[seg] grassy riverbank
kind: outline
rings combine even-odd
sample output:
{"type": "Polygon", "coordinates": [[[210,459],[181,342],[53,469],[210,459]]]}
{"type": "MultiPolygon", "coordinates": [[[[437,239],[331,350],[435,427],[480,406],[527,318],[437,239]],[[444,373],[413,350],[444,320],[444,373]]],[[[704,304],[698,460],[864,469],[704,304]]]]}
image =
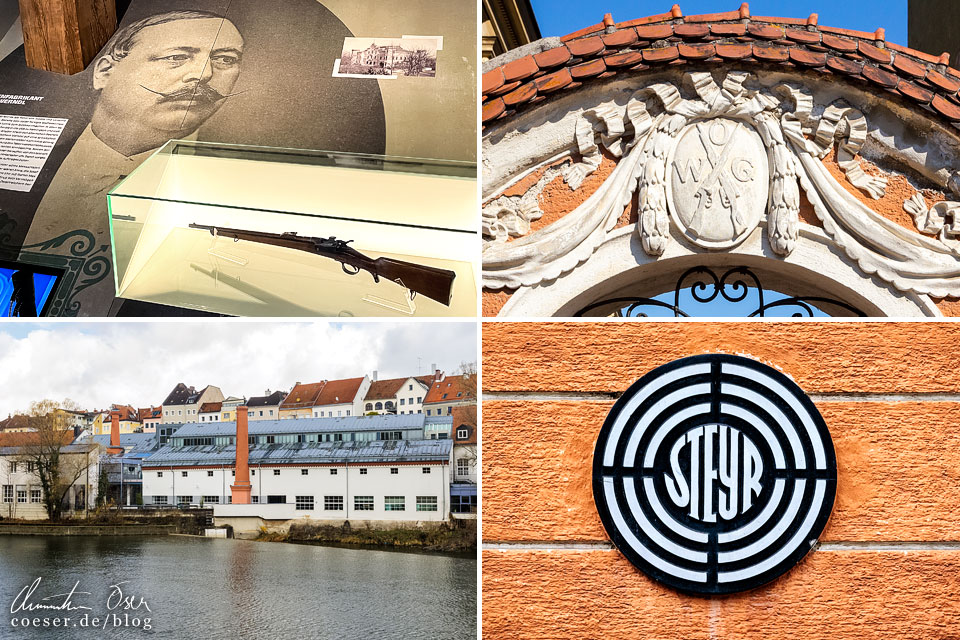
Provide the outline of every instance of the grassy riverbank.
{"type": "Polygon", "coordinates": [[[299,523],[293,523],[287,533],[262,533],[257,539],[263,541],[296,542],[309,542],[401,548],[415,548],[429,551],[466,552],[476,551],[477,545],[477,523],[474,519],[425,529],[415,528],[390,528],[386,529],[366,528],[355,528],[346,523],[342,526],[299,523]]]}

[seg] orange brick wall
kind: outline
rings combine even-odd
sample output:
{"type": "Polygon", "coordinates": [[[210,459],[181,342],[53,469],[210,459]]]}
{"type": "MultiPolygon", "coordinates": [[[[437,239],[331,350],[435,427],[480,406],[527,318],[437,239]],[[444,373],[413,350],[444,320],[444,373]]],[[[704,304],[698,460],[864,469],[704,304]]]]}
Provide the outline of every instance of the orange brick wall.
{"type": "Polygon", "coordinates": [[[487,638],[960,638],[960,364],[960,324],[940,323],[486,323],[483,327],[483,632],[487,638]],[[748,593],[713,599],[685,596],[653,582],[613,549],[599,520],[592,496],[592,456],[597,434],[616,397],[645,372],[682,356],[723,351],[753,357],[789,374],[814,399],[831,432],[838,459],[838,489],[834,511],[817,548],[782,578],[748,593]]]}

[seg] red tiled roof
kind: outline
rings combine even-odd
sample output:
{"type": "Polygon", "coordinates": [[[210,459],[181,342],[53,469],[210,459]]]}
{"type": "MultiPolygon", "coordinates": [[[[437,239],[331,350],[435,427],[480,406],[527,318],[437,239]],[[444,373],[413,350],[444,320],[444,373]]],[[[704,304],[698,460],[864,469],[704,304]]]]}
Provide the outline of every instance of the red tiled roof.
{"type": "Polygon", "coordinates": [[[457,444],[477,444],[477,407],[475,405],[453,407],[451,413],[453,421],[452,426],[452,436],[457,444]],[[469,434],[467,438],[462,440],[456,437],[457,431],[460,426],[467,426],[469,429],[469,434]]]}
{"type": "Polygon", "coordinates": [[[218,412],[221,411],[222,406],[222,402],[213,402],[209,403],[202,403],[200,407],[200,413],[218,412]]]}
{"type": "Polygon", "coordinates": [[[0,421],[0,431],[7,429],[19,429],[28,427],[28,417],[23,415],[14,415],[0,421]]]}
{"type": "Polygon", "coordinates": [[[553,92],[574,90],[587,83],[619,75],[638,73],[668,65],[735,60],[741,65],[775,65],[813,70],[828,75],[854,79],[894,93],[942,117],[960,128],[960,71],[949,67],[950,54],[932,55],[885,41],[884,28],[871,33],[818,25],[817,13],[805,19],[751,16],[746,2],[737,11],[684,17],[677,4],[667,13],[616,23],[608,13],[601,22],[563,37],[561,46],[505,63],[482,75],[482,118],[485,125],[512,117],[516,112],[547,99],[553,92]]]}
{"type": "Polygon", "coordinates": [[[329,381],[322,389],[316,405],[332,405],[352,402],[357,394],[364,379],[364,377],[329,381]]]}
{"type": "Polygon", "coordinates": [[[139,410],[127,405],[120,405],[114,404],[111,409],[120,412],[120,420],[133,421],[140,421],[139,416],[139,410]]]}
{"type": "Polygon", "coordinates": [[[447,376],[441,381],[432,383],[424,400],[424,405],[432,403],[445,403],[475,399],[475,390],[465,383],[463,374],[462,375],[447,376]]]}
{"type": "Polygon", "coordinates": [[[148,408],[142,408],[138,409],[138,415],[139,421],[143,422],[147,419],[157,419],[161,418],[162,407],[152,407],[148,408]]]}
{"type": "Polygon", "coordinates": [[[315,406],[326,381],[322,381],[317,383],[296,384],[280,405],[280,409],[309,408],[315,406]]]}
{"type": "Polygon", "coordinates": [[[383,400],[393,398],[401,388],[403,384],[408,378],[397,378],[384,380],[372,381],[369,389],[364,400],[383,400]]]}

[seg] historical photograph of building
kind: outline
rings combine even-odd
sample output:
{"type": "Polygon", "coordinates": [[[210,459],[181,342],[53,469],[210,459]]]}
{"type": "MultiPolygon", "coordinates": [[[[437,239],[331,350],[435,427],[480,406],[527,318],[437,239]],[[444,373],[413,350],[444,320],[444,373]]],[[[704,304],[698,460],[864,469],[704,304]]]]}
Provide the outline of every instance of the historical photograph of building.
{"type": "Polygon", "coordinates": [[[434,77],[437,71],[436,66],[438,39],[402,38],[345,38],[337,75],[365,75],[434,77]]]}

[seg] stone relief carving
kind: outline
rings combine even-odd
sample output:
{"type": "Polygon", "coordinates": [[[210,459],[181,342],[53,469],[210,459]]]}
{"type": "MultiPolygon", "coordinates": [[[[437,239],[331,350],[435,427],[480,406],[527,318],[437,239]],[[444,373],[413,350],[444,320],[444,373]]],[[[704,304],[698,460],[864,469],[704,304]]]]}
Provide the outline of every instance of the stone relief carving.
{"type": "Polygon", "coordinates": [[[960,256],[960,214],[960,202],[945,201],[939,202],[928,208],[922,195],[917,193],[904,202],[904,209],[911,214],[918,229],[925,233],[936,234],[941,242],[950,247],[955,254],[960,256]]]}
{"type": "MultiPolygon", "coordinates": [[[[784,83],[771,90],[744,88],[750,74],[732,70],[718,83],[709,72],[691,72],[684,75],[697,97],[686,99],[672,82],[655,83],[636,92],[624,106],[587,110],[578,119],[574,139],[583,159],[560,170],[572,190],[600,165],[600,145],[621,159],[605,182],[577,209],[547,227],[507,243],[499,241],[511,232],[485,234],[484,286],[494,288],[530,286],[556,279],[589,258],[615,224],[636,191],[639,203],[638,233],[645,253],[661,256],[670,239],[670,220],[692,244],[708,250],[728,250],[744,240],[761,223],[765,212],[768,241],[773,252],[786,257],[795,248],[799,231],[800,187],[804,190],[828,234],[864,272],[876,275],[900,290],[938,296],[960,295],[960,262],[955,251],[955,221],[944,227],[939,240],[912,233],[867,208],[836,181],[821,161],[838,142],[837,160],[850,183],[876,199],[885,193],[886,180],[865,173],[856,158],[866,139],[867,125],[864,115],[841,100],[825,106],[818,116],[812,93],[801,84],[784,83]]],[[[506,208],[502,196],[485,206],[485,220],[528,216],[518,209],[521,198],[506,208]]]]}

